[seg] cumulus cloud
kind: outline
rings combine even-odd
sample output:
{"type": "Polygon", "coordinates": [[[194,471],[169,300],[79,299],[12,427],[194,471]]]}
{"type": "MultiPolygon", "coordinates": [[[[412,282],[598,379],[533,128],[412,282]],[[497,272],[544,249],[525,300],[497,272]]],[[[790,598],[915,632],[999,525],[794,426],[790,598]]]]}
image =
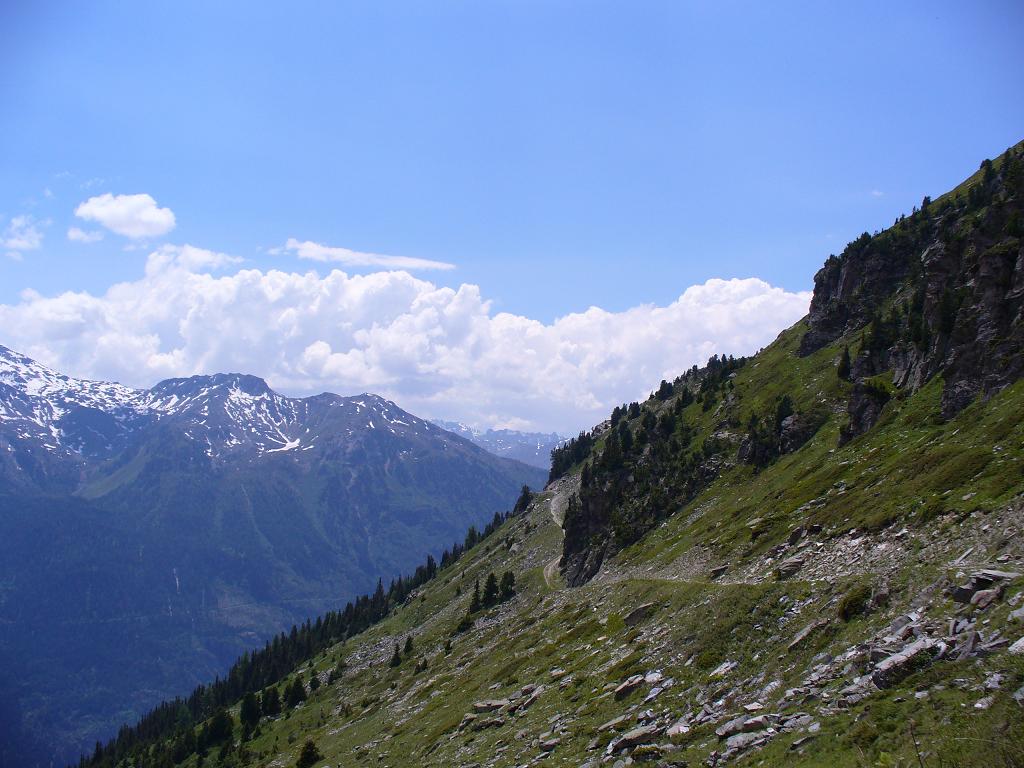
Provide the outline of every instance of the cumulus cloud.
{"type": "Polygon", "coordinates": [[[97,242],[103,239],[103,232],[96,230],[88,231],[72,226],[67,230],[67,238],[71,241],[85,243],[92,243],[97,242]]]}
{"type": "Polygon", "coordinates": [[[36,250],[41,247],[43,236],[38,225],[45,225],[45,222],[38,222],[30,215],[13,216],[4,230],[0,243],[0,247],[16,251],[36,250]]]}
{"type": "Polygon", "coordinates": [[[327,246],[309,241],[300,241],[290,237],[282,249],[274,249],[272,253],[289,252],[295,254],[298,258],[322,262],[334,262],[353,267],[373,266],[387,269],[410,270],[447,270],[454,269],[455,265],[450,263],[412,257],[386,255],[355,251],[345,248],[327,246]]]}
{"type": "Polygon", "coordinates": [[[160,208],[152,196],[147,194],[117,195],[107,193],[87,199],[76,208],[74,215],[88,221],[93,221],[118,234],[134,239],[162,236],[172,230],[176,224],[174,213],[168,208],[160,208]]]}
{"type": "Polygon", "coordinates": [[[17,304],[0,305],[0,342],[74,375],[117,380],[145,387],[162,378],[220,371],[246,371],[263,376],[278,390],[288,394],[378,392],[418,415],[454,419],[483,426],[499,424],[571,432],[602,420],[616,403],[644,397],[663,378],[669,378],[716,353],[749,354],[767,343],[806,312],[811,294],[788,292],[758,279],[711,280],[687,289],[668,306],[641,305],[618,313],[594,307],[545,323],[519,315],[494,312],[477,286],[442,287],[399,270],[351,276],[337,269],[325,275],[249,269],[218,273],[235,261],[231,257],[188,246],[166,246],[151,253],[141,279],[111,286],[103,295],[72,291],[54,296],[25,293],[17,304]]]}

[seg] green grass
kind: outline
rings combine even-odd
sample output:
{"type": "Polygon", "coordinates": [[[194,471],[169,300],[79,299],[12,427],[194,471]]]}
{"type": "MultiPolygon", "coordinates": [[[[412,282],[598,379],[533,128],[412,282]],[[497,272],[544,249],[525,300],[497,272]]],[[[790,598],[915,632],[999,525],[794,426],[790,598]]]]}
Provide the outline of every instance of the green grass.
{"type": "MultiPolygon", "coordinates": [[[[520,765],[539,755],[533,739],[551,730],[553,717],[573,718],[545,765],[576,766],[598,753],[586,749],[593,739],[605,745],[611,734],[597,734],[599,725],[641,705],[646,686],[617,702],[610,689],[635,673],[659,669],[676,683],[649,706],[681,714],[698,710],[697,692],[725,695],[737,681],[752,680],[727,703],[735,709],[756,696],[758,687],[777,679],[781,691],[799,684],[817,654],[840,652],[884,627],[927,587],[950,575],[938,564],[918,563],[890,575],[888,605],[872,607],[870,577],[750,583],[710,582],[702,565],[681,579],[660,577],[696,553],[709,564],[728,563],[730,575],[763,557],[797,526],[821,524],[826,540],[852,530],[883,530],[889,526],[952,526],[972,512],[997,510],[1019,496],[1024,486],[1024,381],[946,422],[939,417],[942,381],[937,379],[913,395],[892,397],[874,430],[837,448],[850,384],[837,378],[834,365],[847,338],[802,359],[794,354],[805,328],[801,322],[737,373],[732,406],[689,405],[684,416],[696,429],[695,444],[722,428],[739,433],[751,413],[764,413],[786,394],[799,412],[820,411],[826,419],[805,447],[756,473],[750,466],[730,466],[694,500],[615,558],[619,580],[593,582],[575,590],[549,589],[542,568],[561,551],[560,533],[548,515],[549,495],[541,494],[524,517],[513,519],[385,621],[314,660],[316,670],[328,670],[344,658],[348,664],[342,679],[315,692],[305,706],[261,727],[245,766],[292,765],[303,740],[313,737],[330,765],[520,765]],[[481,615],[472,630],[447,640],[469,601],[474,580],[509,569],[516,573],[518,594],[513,601],[481,615]],[[547,687],[535,704],[498,729],[458,729],[475,700],[508,696],[529,682],[547,687]],[[411,632],[427,670],[414,674],[415,659],[388,668],[391,646],[411,632]],[[631,629],[622,618],[647,601],[657,606],[648,619],[631,629]],[[826,620],[796,648],[787,649],[796,632],[820,618],[826,620]],[[738,665],[718,682],[709,680],[709,672],[726,660],[738,665]]],[[[798,751],[789,749],[798,734],[781,735],[739,765],[854,766],[918,765],[910,727],[931,754],[925,765],[969,766],[1010,765],[1024,740],[1023,717],[1008,695],[1024,682],[1024,662],[1000,653],[983,661],[945,662],[918,673],[835,716],[821,719],[822,732],[798,751]],[[994,669],[1008,677],[988,711],[972,708],[980,694],[969,689],[994,669]],[[928,699],[915,699],[917,690],[929,690],[928,699]]],[[[682,738],[672,759],[699,766],[720,746],[709,726],[682,738]]],[[[992,622],[1003,621],[1008,607],[989,609],[992,622]]],[[[795,700],[771,711],[800,711],[795,700]]],[[[648,407],[671,407],[651,400],[648,407]]]]}

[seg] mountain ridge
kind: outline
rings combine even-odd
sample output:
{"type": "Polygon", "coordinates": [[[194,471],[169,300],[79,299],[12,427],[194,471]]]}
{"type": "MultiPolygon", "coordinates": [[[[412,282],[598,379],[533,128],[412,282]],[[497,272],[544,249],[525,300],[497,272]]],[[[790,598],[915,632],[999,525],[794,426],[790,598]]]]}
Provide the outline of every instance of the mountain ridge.
{"type": "MultiPolygon", "coordinates": [[[[816,317],[802,319],[751,359],[720,358],[665,382],[649,400],[615,408],[611,418],[555,451],[549,485],[451,567],[442,568],[358,635],[330,638],[270,685],[133,742],[131,735],[102,747],[87,765],[197,766],[213,753],[225,765],[413,764],[422,766],[629,765],[898,766],[1012,767],[1024,762],[1024,635],[1024,383],[1018,374],[1020,314],[1012,291],[1024,258],[1012,215],[1023,205],[1024,154],[1018,144],[977,177],[986,187],[965,201],[943,195],[958,220],[979,228],[964,255],[989,253],[992,232],[1001,250],[986,258],[1013,267],[990,306],[1011,315],[1005,351],[972,381],[974,396],[947,412],[947,391],[962,391],[941,365],[914,384],[901,375],[899,350],[910,344],[943,355],[960,344],[957,328],[976,328],[978,294],[953,304],[938,294],[937,313],[919,312],[908,285],[894,280],[863,304],[868,313],[826,338],[816,317]],[[479,587],[514,574],[514,596],[482,602],[479,587]],[[281,696],[289,702],[282,708],[264,707],[281,696]]],[[[927,235],[934,223],[927,207],[897,223],[927,235]]],[[[870,235],[854,249],[885,245],[870,235]]],[[[986,262],[959,260],[968,272],[986,262]]]]}

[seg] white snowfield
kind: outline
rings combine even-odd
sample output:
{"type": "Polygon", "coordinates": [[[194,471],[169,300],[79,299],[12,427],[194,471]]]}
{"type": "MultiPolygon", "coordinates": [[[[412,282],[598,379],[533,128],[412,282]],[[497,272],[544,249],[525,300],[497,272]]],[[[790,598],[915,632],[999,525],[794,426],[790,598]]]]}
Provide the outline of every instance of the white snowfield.
{"type": "Polygon", "coordinates": [[[401,410],[395,403],[368,393],[349,398],[327,393],[305,398],[289,398],[276,393],[263,380],[253,376],[231,373],[166,380],[149,389],[136,389],[116,383],[77,379],[58,372],[0,345],[0,446],[13,439],[34,440],[50,452],[80,452],[81,446],[70,438],[65,419],[71,414],[100,412],[113,418],[122,429],[129,431],[137,424],[170,419],[185,423],[184,434],[206,446],[205,451],[210,457],[250,450],[257,455],[311,450],[319,434],[319,428],[333,418],[330,412],[339,409],[349,436],[357,430],[384,428],[395,434],[444,433],[436,427],[401,410]]]}

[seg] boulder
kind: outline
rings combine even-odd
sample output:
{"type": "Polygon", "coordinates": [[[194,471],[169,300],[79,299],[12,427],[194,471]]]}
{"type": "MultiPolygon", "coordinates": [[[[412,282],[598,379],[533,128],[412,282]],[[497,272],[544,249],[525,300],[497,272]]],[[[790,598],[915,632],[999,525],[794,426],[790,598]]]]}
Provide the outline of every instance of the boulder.
{"type": "Polygon", "coordinates": [[[486,713],[498,710],[508,706],[510,703],[508,699],[496,699],[494,700],[486,700],[475,702],[473,705],[473,711],[479,714],[486,713]]]}
{"type": "Polygon", "coordinates": [[[900,651],[884,659],[877,664],[871,676],[872,682],[880,689],[888,688],[897,683],[917,669],[924,667],[931,663],[933,652],[933,641],[927,638],[922,638],[907,646],[900,651]]]}
{"type": "Polygon", "coordinates": [[[687,734],[691,729],[688,717],[683,717],[667,729],[667,736],[670,738],[676,738],[687,734]]]}
{"type": "Polygon", "coordinates": [[[796,574],[802,567],[805,561],[803,555],[796,555],[782,561],[775,569],[775,574],[777,579],[781,580],[789,578],[796,574]]]}
{"type": "Polygon", "coordinates": [[[994,602],[999,597],[1000,589],[996,588],[992,588],[977,591],[970,598],[970,604],[980,609],[984,609],[994,602]]]}
{"type": "Polygon", "coordinates": [[[817,629],[828,623],[828,619],[820,619],[801,629],[787,647],[787,651],[791,651],[801,644],[807,637],[817,629]]]}
{"type": "Polygon", "coordinates": [[[726,750],[733,753],[741,751],[764,743],[770,738],[769,734],[762,732],[758,733],[741,733],[730,737],[726,741],[726,750]]]}
{"type": "Polygon", "coordinates": [[[747,715],[742,715],[726,722],[717,728],[715,732],[719,739],[726,739],[735,734],[742,732],[745,724],[749,719],[747,715]]]}
{"type": "Polygon", "coordinates": [[[631,748],[647,742],[657,736],[661,729],[654,725],[645,725],[631,730],[625,733],[621,738],[614,742],[616,750],[622,748],[631,748]]]}
{"type": "Polygon", "coordinates": [[[654,603],[645,603],[635,608],[623,619],[624,623],[627,627],[634,627],[649,617],[653,611],[654,603]]]}
{"type": "Polygon", "coordinates": [[[504,726],[505,720],[501,717],[491,717],[489,718],[479,718],[472,722],[471,728],[475,731],[480,731],[488,728],[504,726]]]}
{"type": "Polygon", "coordinates": [[[629,719],[627,715],[621,715],[599,726],[598,731],[602,732],[610,730],[615,730],[626,723],[629,719]]]}
{"type": "Polygon", "coordinates": [[[976,593],[988,590],[998,583],[1000,591],[1005,584],[1019,577],[1020,573],[990,569],[983,569],[973,573],[969,582],[958,586],[951,591],[953,600],[963,603],[971,603],[976,593]]]}
{"type": "Polygon", "coordinates": [[[723,677],[738,666],[738,662],[732,661],[725,661],[717,667],[709,674],[709,678],[713,679],[719,677],[723,677]]]}
{"type": "Polygon", "coordinates": [[[642,675],[633,675],[614,689],[614,695],[616,699],[621,699],[627,696],[643,684],[644,678],[642,675]]]}

